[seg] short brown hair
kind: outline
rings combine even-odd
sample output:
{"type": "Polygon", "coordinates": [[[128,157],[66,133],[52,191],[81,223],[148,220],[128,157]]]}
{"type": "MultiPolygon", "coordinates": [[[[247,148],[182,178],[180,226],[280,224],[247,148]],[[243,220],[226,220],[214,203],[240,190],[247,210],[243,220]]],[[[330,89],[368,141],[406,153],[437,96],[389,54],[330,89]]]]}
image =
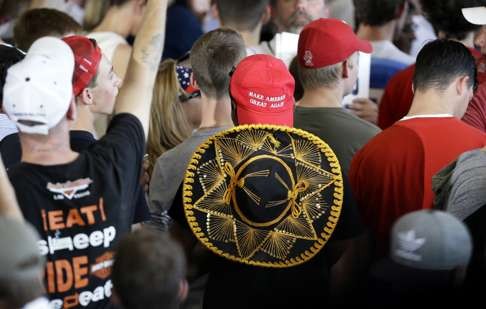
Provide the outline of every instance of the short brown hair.
{"type": "Polygon", "coordinates": [[[336,64],[320,68],[307,68],[300,65],[298,69],[299,78],[301,82],[304,89],[313,89],[321,87],[333,87],[340,80],[342,73],[342,65],[344,61],[348,61],[352,60],[354,61],[347,66],[358,65],[356,60],[358,56],[357,51],[350,56],[346,59],[336,64]]]}
{"type": "Polygon", "coordinates": [[[246,56],[246,51],[243,39],[236,31],[226,28],[221,28],[209,32],[204,35],[195,42],[191,51],[191,65],[193,69],[194,77],[201,91],[207,96],[218,99],[228,95],[230,75],[232,68],[237,65],[240,60],[246,56]]]}
{"type": "Polygon", "coordinates": [[[223,24],[223,25],[232,27],[239,31],[254,31],[260,22],[267,6],[269,5],[269,0],[241,0],[237,1],[231,0],[216,0],[216,5],[218,10],[218,14],[223,24]]]}
{"type": "Polygon", "coordinates": [[[119,297],[124,308],[179,308],[181,300],[179,296],[180,283],[186,277],[186,259],[182,248],[178,242],[171,238],[169,234],[165,234],[146,228],[142,228],[126,235],[121,241],[118,246],[113,267],[112,277],[114,289],[119,297]]]}
{"type": "Polygon", "coordinates": [[[299,65],[298,72],[300,80],[304,89],[313,89],[318,88],[324,86],[330,87],[336,84],[337,80],[338,81],[342,71],[342,63],[340,63],[325,67],[321,68],[307,68],[299,65]]]}
{"type": "Polygon", "coordinates": [[[63,36],[69,33],[78,34],[83,31],[81,26],[70,16],[60,11],[46,8],[27,10],[16,22],[14,28],[14,41],[17,47],[25,51],[27,51],[34,41],[45,36],[63,36]]]}

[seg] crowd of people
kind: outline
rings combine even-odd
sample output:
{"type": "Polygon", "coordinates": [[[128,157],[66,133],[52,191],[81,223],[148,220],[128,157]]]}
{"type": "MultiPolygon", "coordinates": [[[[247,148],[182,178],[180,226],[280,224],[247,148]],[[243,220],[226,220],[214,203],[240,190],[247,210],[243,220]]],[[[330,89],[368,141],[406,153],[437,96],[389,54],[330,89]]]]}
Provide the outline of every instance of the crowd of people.
{"type": "Polygon", "coordinates": [[[418,304],[464,305],[481,303],[481,289],[486,283],[486,139],[486,0],[10,0],[0,0],[0,308],[182,308],[187,309],[240,308],[294,308],[335,307],[354,305],[407,306],[418,304]],[[363,79],[369,80],[368,96],[357,89],[363,79]]]}

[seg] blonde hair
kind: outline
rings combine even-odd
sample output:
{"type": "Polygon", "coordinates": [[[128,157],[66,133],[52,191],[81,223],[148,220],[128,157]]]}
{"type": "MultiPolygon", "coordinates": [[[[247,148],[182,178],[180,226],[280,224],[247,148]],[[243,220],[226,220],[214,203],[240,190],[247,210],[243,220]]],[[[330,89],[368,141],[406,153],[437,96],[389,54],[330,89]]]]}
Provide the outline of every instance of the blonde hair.
{"type": "Polygon", "coordinates": [[[149,174],[151,175],[153,168],[158,157],[168,150],[176,146],[190,136],[192,130],[183,108],[178,98],[180,88],[176,73],[176,62],[170,58],[161,63],[157,76],[153,92],[147,149],[149,165],[149,174]]]}

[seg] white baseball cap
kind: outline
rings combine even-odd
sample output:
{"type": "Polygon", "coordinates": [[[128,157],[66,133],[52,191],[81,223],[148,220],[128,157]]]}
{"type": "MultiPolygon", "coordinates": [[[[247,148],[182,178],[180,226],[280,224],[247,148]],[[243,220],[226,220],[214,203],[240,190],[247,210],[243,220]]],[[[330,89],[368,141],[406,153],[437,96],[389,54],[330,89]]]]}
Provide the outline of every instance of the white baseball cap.
{"type": "Polygon", "coordinates": [[[486,25],[486,6],[480,6],[478,7],[464,8],[463,7],[462,12],[466,20],[473,24],[480,25],[486,25]]]}
{"type": "Polygon", "coordinates": [[[4,94],[3,107],[8,116],[15,122],[21,132],[32,134],[38,134],[47,135],[49,129],[57,125],[65,115],[73,96],[73,89],[72,82],[74,67],[74,56],[70,47],[60,39],[52,37],[43,37],[34,42],[28,51],[24,59],[11,67],[8,71],[4,88],[4,94]]]}

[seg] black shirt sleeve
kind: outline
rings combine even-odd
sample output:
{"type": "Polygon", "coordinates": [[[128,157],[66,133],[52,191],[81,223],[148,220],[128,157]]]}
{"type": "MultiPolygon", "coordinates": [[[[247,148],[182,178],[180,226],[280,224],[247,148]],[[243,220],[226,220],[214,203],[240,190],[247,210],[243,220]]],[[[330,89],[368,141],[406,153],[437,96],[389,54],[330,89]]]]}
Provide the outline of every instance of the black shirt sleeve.
{"type": "Polygon", "coordinates": [[[358,210],[356,201],[352,193],[350,184],[347,176],[343,175],[344,196],[341,213],[340,217],[335,230],[332,236],[332,240],[343,240],[353,238],[363,233],[365,229],[360,218],[358,210]]]}
{"type": "Polygon", "coordinates": [[[89,153],[95,156],[100,163],[100,168],[105,168],[110,164],[114,169],[114,184],[119,187],[124,200],[132,208],[130,212],[132,216],[135,214],[134,205],[138,205],[140,200],[140,177],[142,169],[142,162],[145,149],[145,137],[142,125],[136,117],[130,114],[119,114],[114,116],[108,128],[106,135],[90,147],[89,153]]]}
{"type": "Polygon", "coordinates": [[[183,228],[189,230],[190,230],[190,228],[185,216],[184,209],[183,211],[183,206],[182,191],[183,185],[181,184],[174,198],[173,203],[168,212],[169,216],[183,228]]]}

